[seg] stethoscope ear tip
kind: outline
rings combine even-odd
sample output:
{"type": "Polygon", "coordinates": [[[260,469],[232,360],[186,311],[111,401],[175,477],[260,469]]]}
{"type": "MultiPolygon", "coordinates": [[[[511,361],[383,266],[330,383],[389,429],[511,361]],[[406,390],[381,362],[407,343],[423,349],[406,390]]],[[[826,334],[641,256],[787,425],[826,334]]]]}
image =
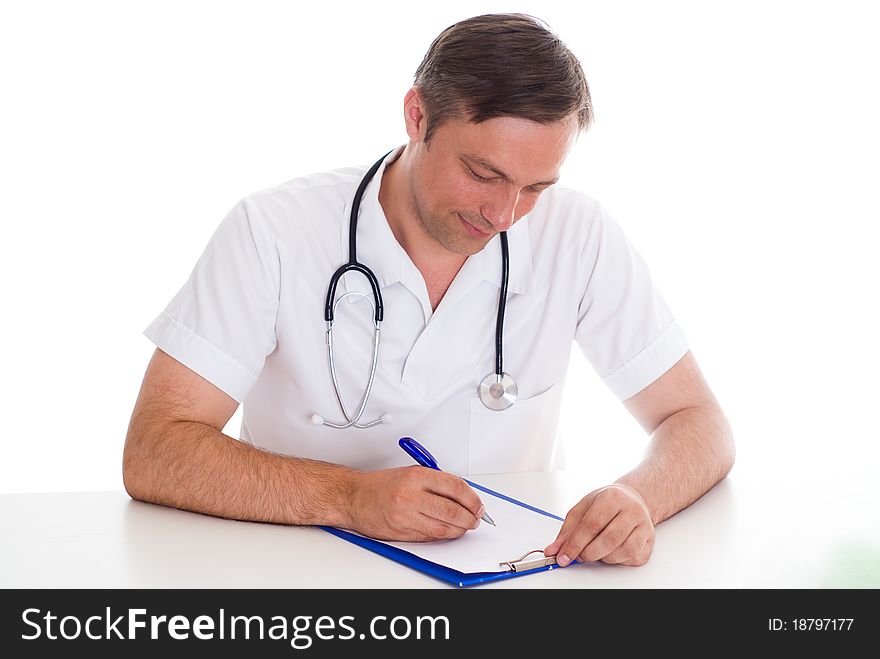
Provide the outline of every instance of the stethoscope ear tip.
{"type": "Polygon", "coordinates": [[[382,424],[389,424],[392,422],[393,418],[391,414],[389,413],[385,413],[380,416],[380,420],[382,424]]]}
{"type": "Polygon", "coordinates": [[[310,421],[313,425],[318,426],[324,425],[324,418],[317,414],[313,414],[310,418],[310,421]]]}

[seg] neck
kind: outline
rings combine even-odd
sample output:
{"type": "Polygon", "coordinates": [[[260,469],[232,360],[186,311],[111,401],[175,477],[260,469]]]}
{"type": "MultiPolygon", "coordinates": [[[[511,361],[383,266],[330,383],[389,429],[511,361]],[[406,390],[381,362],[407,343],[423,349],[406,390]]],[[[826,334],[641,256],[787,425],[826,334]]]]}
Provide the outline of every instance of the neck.
{"type": "Polygon", "coordinates": [[[420,217],[413,197],[411,184],[412,168],[412,145],[408,145],[398,159],[386,166],[382,178],[379,194],[379,201],[394,236],[427,281],[436,277],[447,278],[451,282],[468,257],[450,251],[429,234],[420,217]]]}

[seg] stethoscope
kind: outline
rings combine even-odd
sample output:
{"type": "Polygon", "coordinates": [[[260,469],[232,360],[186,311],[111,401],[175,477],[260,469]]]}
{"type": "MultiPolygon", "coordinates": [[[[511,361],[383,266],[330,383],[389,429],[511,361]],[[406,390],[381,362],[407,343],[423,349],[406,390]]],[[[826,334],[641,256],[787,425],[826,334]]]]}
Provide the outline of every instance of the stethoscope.
{"type": "MultiPolygon", "coordinates": [[[[333,423],[316,414],[310,417],[311,423],[339,429],[354,428],[369,428],[392,420],[391,414],[385,413],[371,422],[359,423],[368,402],[377,367],[381,325],[383,318],[383,302],[377,278],[370,268],[356,260],[356,231],[361,199],[366,188],[390,151],[378,160],[367,172],[359,184],[353,200],[350,218],[349,241],[349,260],[335,271],[330,280],[325,304],[326,338],[328,362],[333,388],[341,411],[346,423],[333,423]],[[369,378],[362,398],[355,414],[350,415],[340,393],[333,354],[333,326],[336,307],[344,299],[351,296],[362,297],[368,301],[373,311],[373,345],[369,378]],[[337,286],[341,277],[349,271],[359,272],[367,279],[372,290],[372,297],[358,291],[347,292],[334,301],[337,286]]],[[[495,348],[495,370],[483,379],[478,387],[480,400],[488,408],[495,411],[505,410],[512,406],[517,397],[517,387],[513,378],[503,371],[503,330],[509,274],[509,252],[506,232],[500,232],[502,259],[502,277],[496,321],[495,348]]]]}

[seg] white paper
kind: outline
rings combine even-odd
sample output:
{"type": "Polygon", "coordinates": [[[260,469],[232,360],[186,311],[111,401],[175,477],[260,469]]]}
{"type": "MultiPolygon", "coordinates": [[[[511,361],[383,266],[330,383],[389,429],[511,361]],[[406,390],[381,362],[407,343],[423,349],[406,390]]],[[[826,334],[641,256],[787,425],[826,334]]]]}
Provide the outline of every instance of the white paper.
{"type": "MultiPolygon", "coordinates": [[[[477,489],[487,511],[497,526],[482,521],[479,527],[456,539],[425,543],[411,542],[384,542],[389,545],[403,549],[417,556],[464,573],[481,572],[496,572],[506,570],[498,563],[518,559],[528,552],[534,550],[541,550],[555,540],[562,525],[561,521],[477,489]]],[[[541,554],[535,554],[532,558],[540,558],[541,554]]]]}

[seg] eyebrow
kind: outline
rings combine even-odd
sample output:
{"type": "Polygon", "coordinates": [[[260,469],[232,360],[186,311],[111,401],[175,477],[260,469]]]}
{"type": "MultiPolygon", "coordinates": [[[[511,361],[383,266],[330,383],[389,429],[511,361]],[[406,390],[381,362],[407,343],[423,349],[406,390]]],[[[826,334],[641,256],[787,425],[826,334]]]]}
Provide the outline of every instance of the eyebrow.
{"type": "MultiPolygon", "coordinates": [[[[512,180],[508,175],[486,160],[476,155],[467,153],[462,156],[483,168],[492,172],[508,182],[512,180]]],[[[530,184],[530,186],[550,186],[558,182],[559,176],[558,175],[551,180],[538,182],[530,184]]]]}

